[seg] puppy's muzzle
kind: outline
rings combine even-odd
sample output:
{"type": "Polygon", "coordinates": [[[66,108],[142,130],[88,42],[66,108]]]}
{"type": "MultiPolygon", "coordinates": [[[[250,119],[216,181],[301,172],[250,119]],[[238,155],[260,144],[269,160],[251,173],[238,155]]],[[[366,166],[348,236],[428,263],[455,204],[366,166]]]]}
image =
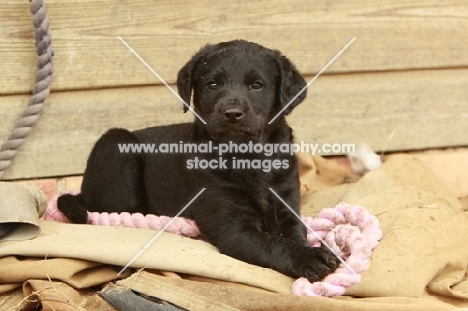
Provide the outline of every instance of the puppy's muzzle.
{"type": "Polygon", "coordinates": [[[222,120],[229,124],[235,124],[240,122],[244,117],[248,109],[248,105],[242,104],[240,100],[236,98],[230,98],[232,99],[227,99],[224,103],[220,103],[219,113],[222,120]]]}

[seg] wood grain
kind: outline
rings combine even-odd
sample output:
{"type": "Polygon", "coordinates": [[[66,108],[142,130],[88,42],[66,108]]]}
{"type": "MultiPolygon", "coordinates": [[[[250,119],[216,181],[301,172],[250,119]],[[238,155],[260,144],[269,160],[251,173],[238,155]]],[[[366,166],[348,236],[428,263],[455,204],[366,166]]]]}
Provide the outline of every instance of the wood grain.
{"type": "MultiPolygon", "coordinates": [[[[468,41],[466,37],[468,26],[468,2],[463,0],[394,1],[390,0],[340,1],[285,1],[275,0],[219,2],[206,1],[157,1],[137,0],[133,1],[89,0],[72,1],[66,0],[46,0],[51,23],[55,68],[53,91],[93,89],[160,83],[127,49],[116,37],[123,36],[160,75],[170,83],[174,83],[177,71],[201,46],[207,43],[243,38],[280,50],[292,60],[305,76],[317,73],[353,36],[358,39],[326,72],[333,73],[463,67],[468,67],[468,41]]],[[[0,94],[28,94],[34,83],[36,62],[31,16],[28,1],[7,0],[2,2],[0,14],[0,69],[1,75],[0,94]]]]}
{"type": "Polygon", "coordinates": [[[468,83],[468,70],[428,70],[424,71],[392,72],[386,73],[326,76],[320,78],[310,87],[307,103],[299,106],[292,114],[290,120],[298,138],[320,143],[367,143],[377,151],[400,151],[464,145],[468,145],[468,83]]]}
{"type": "MultiPolygon", "coordinates": [[[[355,143],[366,142],[378,151],[404,150],[437,147],[468,145],[468,70],[429,70],[401,72],[348,74],[339,74],[319,77],[310,87],[307,100],[294,110],[288,119],[296,134],[296,140],[311,143],[355,143]]],[[[5,179],[15,179],[82,174],[91,147],[99,136],[111,127],[122,127],[134,129],[157,125],[191,121],[194,115],[182,114],[182,104],[163,86],[136,87],[83,91],[57,92],[51,94],[41,119],[19,151],[12,166],[5,174],[5,179]]],[[[0,129],[0,141],[4,141],[16,119],[20,116],[28,98],[24,95],[0,96],[0,115],[3,123],[0,129]]]]}

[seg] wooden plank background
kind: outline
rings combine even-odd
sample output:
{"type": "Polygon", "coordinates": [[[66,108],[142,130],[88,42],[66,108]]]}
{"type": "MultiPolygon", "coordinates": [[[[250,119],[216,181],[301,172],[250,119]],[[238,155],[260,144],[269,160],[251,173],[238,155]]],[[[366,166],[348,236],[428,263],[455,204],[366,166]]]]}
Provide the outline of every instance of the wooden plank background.
{"type": "MultiPolygon", "coordinates": [[[[90,1],[46,0],[51,25],[55,70],[52,92],[41,119],[19,152],[12,167],[5,174],[5,179],[13,179],[82,174],[89,150],[97,137],[109,128],[118,126],[135,129],[153,125],[190,121],[194,116],[182,113],[181,104],[130,52],[116,37],[121,36],[168,82],[174,84],[178,69],[205,43],[242,38],[280,50],[291,59],[309,81],[352,37],[357,39],[310,88],[308,98],[289,118],[298,139],[313,143],[366,142],[377,150],[403,150],[468,145],[468,1],[409,0],[396,2],[388,0],[364,1],[235,1],[231,2],[191,1],[90,1]]],[[[0,21],[0,142],[4,141],[24,109],[35,78],[36,62],[31,15],[28,1],[8,0],[1,3],[0,21]]]]}

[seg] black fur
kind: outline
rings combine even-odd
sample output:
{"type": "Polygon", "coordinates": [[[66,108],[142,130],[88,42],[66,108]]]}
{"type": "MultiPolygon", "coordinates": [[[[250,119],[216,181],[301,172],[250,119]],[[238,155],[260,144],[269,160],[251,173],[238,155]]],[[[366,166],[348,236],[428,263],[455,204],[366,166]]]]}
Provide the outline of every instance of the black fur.
{"type": "Polygon", "coordinates": [[[194,110],[206,121],[206,125],[198,119],[191,123],[148,128],[133,132],[122,129],[113,129],[104,134],[95,145],[88,160],[80,196],[64,195],[58,199],[59,208],[73,223],[86,223],[86,210],[100,212],[138,212],[174,216],[203,188],[207,188],[182,215],[195,220],[204,238],[217,247],[220,252],[250,263],[274,269],[292,277],[305,277],[312,281],[318,281],[337,268],[339,261],[331,252],[323,248],[312,248],[307,246],[304,226],[274,195],[268,188],[273,189],[299,214],[299,178],[296,158],[286,153],[276,153],[271,156],[255,153],[233,153],[223,155],[228,168],[218,169],[196,169],[187,167],[187,161],[197,159],[218,160],[220,155],[213,153],[178,154],[154,153],[120,153],[117,143],[153,143],[157,145],[165,143],[206,143],[211,141],[214,146],[231,141],[238,143],[291,143],[293,139],[292,130],[286,123],[284,115],[289,113],[307,96],[305,91],[271,125],[267,123],[307,85],[292,63],[278,52],[247,41],[238,40],[204,47],[179,71],[177,84],[180,96],[189,104],[193,92],[194,110]],[[277,160],[288,165],[265,172],[261,169],[232,169],[232,157],[248,160],[277,160]]]}

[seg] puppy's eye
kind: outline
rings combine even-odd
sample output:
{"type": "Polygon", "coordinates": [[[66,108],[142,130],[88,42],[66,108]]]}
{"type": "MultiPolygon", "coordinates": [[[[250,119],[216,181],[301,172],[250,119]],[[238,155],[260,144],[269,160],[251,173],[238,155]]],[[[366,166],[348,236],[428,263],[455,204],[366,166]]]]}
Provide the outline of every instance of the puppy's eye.
{"type": "Polygon", "coordinates": [[[260,82],[255,82],[250,85],[250,89],[253,90],[259,91],[263,89],[264,85],[260,82]]]}
{"type": "Polygon", "coordinates": [[[216,83],[217,82],[210,81],[212,82],[208,82],[206,85],[206,87],[210,90],[216,90],[218,86],[216,83]]]}

